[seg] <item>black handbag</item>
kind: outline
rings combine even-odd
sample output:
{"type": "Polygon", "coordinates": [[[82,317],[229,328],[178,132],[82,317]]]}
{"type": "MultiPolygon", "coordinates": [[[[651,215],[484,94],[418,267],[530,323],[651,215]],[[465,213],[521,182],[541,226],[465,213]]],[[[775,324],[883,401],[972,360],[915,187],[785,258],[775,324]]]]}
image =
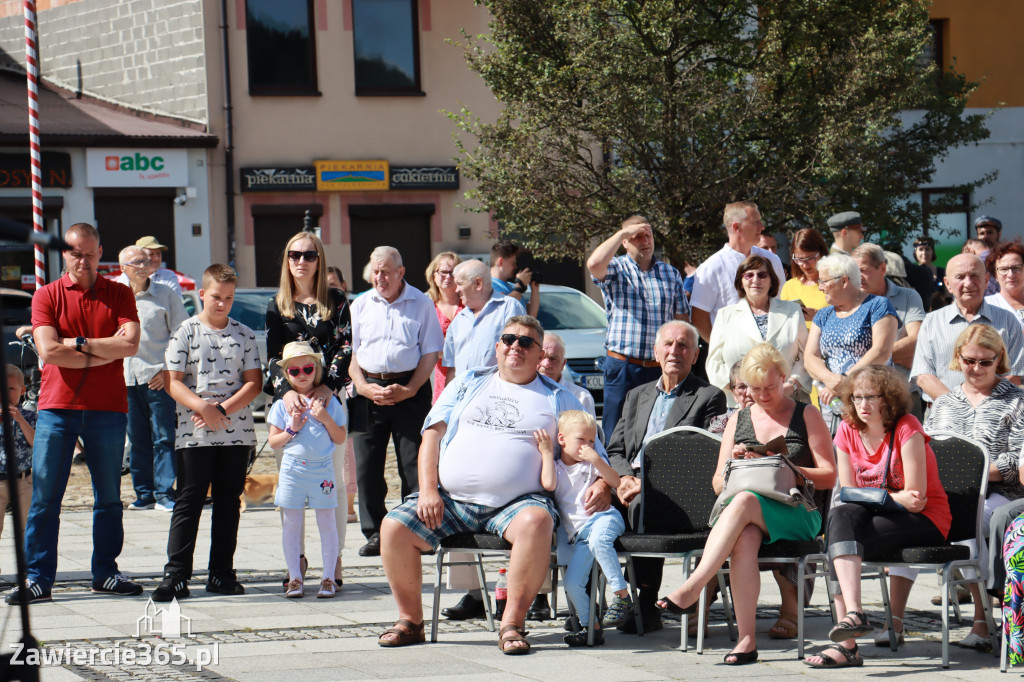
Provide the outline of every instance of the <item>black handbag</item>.
{"type": "MultiPolygon", "coordinates": [[[[876,512],[891,513],[905,511],[904,507],[894,500],[887,488],[869,487],[855,487],[845,486],[841,488],[839,498],[841,502],[857,504],[876,512]]],[[[883,480],[883,485],[888,485],[888,480],[895,435],[895,429],[892,430],[890,441],[890,447],[888,452],[883,480]]]]}
{"type": "Polygon", "coordinates": [[[364,433],[369,430],[371,418],[370,413],[371,402],[367,398],[355,392],[353,396],[347,397],[345,402],[348,414],[348,424],[347,435],[349,438],[364,433]]]}

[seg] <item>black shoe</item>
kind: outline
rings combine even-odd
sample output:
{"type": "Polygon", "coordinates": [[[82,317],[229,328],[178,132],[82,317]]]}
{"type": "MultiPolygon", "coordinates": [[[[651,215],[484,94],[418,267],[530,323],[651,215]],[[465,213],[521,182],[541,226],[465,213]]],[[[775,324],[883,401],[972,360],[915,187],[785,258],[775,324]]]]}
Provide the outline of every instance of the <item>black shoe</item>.
{"type": "MultiPolygon", "coordinates": [[[[646,607],[641,607],[641,611],[643,620],[643,628],[645,633],[651,632],[662,629],[663,626],[660,612],[656,608],[646,607]]],[[[636,618],[630,618],[616,628],[620,631],[627,634],[637,634],[636,618]]]]}
{"type": "Polygon", "coordinates": [[[358,553],[362,557],[379,556],[380,554],[380,538],[379,533],[374,533],[364,545],[359,548],[358,553]]]}
{"type": "Polygon", "coordinates": [[[552,615],[546,594],[538,594],[532,604],[527,613],[526,618],[530,620],[544,621],[551,620],[552,615]]]}
{"type": "MultiPolygon", "coordinates": [[[[570,648],[588,646],[588,632],[585,627],[577,632],[571,632],[563,636],[563,640],[570,648]]],[[[604,638],[603,631],[599,626],[595,626],[594,637],[594,646],[599,646],[604,644],[604,638]]]]}
{"type": "Polygon", "coordinates": [[[102,580],[94,580],[92,587],[92,592],[125,596],[135,596],[143,594],[143,587],[138,583],[133,582],[128,578],[119,572],[113,574],[102,580]]]}
{"type": "Polygon", "coordinates": [[[575,615],[569,615],[565,620],[563,625],[563,629],[568,632],[577,631],[581,629],[581,626],[577,616],[575,615]]]}
{"type": "Polygon", "coordinates": [[[176,598],[184,598],[190,596],[187,579],[180,574],[172,573],[166,573],[161,583],[153,592],[151,597],[154,602],[169,602],[176,598]]]}
{"type": "Polygon", "coordinates": [[[235,570],[229,570],[211,574],[206,585],[206,591],[212,593],[228,595],[239,595],[244,594],[245,590],[243,585],[237,581],[235,570]]]}
{"type": "Polygon", "coordinates": [[[441,613],[449,620],[465,620],[473,618],[484,618],[485,612],[483,601],[477,598],[468,592],[455,606],[442,609],[441,613]]]}
{"type": "Polygon", "coordinates": [[[22,603],[23,601],[30,604],[35,602],[52,601],[51,590],[42,588],[37,582],[29,581],[25,587],[19,586],[14,587],[5,597],[5,602],[10,605],[17,605],[22,603]]]}

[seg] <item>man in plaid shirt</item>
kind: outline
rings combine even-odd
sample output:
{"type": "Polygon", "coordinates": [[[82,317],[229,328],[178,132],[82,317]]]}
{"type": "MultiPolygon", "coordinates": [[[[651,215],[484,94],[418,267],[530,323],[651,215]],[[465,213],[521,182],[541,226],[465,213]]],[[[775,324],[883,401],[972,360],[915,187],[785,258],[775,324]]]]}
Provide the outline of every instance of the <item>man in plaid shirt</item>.
{"type": "Polygon", "coordinates": [[[653,230],[645,217],[633,214],[623,222],[620,230],[599,245],[588,259],[587,266],[596,285],[601,289],[609,322],[606,337],[607,356],[604,360],[604,403],[602,425],[607,443],[620,417],[626,393],[634,387],[657,380],[662,373],[653,353],[656,333],[662,324],[673,319],[689,321],[690,306],[683,289],[683,279],[678,270],[654,256],[653,230]],[[626,249],[626,255],[615,257],[620,245],[626,249]]]}

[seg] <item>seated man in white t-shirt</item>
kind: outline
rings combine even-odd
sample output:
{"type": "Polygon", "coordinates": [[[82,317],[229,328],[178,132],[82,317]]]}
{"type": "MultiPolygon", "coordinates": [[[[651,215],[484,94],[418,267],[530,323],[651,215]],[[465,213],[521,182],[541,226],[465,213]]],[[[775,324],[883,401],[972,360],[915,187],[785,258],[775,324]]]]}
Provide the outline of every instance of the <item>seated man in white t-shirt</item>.
{"type": "MultiPolygon", "coordinates": [[[[435,550],[443,538],[464,532],[491,532],[512,543],[507,599],[498,639],[505,654],[526,654],[530,647],[523,635],[525,616],[547,573],[557,512],[550,497],[544,495],[540,477],[542,461],[533,433],[543,429],[555,440],[558,414],[566,410],[581,410],[579,402],[560,385],[537,373],[544,331],[539,323],[530,316],[515,316],[507,322],[496,345],[497,368],[472,369],[447,387],[426,419],[419,455],[419,491],[387,515],[381,529],[382,562],[399,610],[399,620],[379,638],[379,645],[389,647],[424,642],[421,552],[435,550]]],[[[587,492],[588,512],[608,508],[608,498],[587,492]]]]}

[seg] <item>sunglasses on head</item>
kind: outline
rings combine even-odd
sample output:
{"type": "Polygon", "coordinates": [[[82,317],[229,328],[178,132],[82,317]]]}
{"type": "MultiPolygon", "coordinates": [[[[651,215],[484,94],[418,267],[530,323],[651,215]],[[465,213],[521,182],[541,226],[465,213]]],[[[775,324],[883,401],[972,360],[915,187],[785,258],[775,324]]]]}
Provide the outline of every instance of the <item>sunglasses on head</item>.
{"type": "Polygon", "coordinates": [[[295,377],[299,376],[300,372],[307,375],[313,374],[315,370],[315,364],[311,363],[300,367],[291,367],[287,368],[287,372],[290,376],[295,377]]]}
{"type": "Polygon", "coordinates": [[[532,347],[537,340],[529,336],[510,334],[503,334],[499,337],[500,340],[505,346],[510,347],[518,341],[520,347],[524,349],[532,347]]]}
{"type": "Polygon", "coordinates": [[[315,250],[302,251],[290,250],[287,253],[288,259],[292,261],[297,261],[304,260],[310,263],[318,261],[318,252],[315,250]]]}

